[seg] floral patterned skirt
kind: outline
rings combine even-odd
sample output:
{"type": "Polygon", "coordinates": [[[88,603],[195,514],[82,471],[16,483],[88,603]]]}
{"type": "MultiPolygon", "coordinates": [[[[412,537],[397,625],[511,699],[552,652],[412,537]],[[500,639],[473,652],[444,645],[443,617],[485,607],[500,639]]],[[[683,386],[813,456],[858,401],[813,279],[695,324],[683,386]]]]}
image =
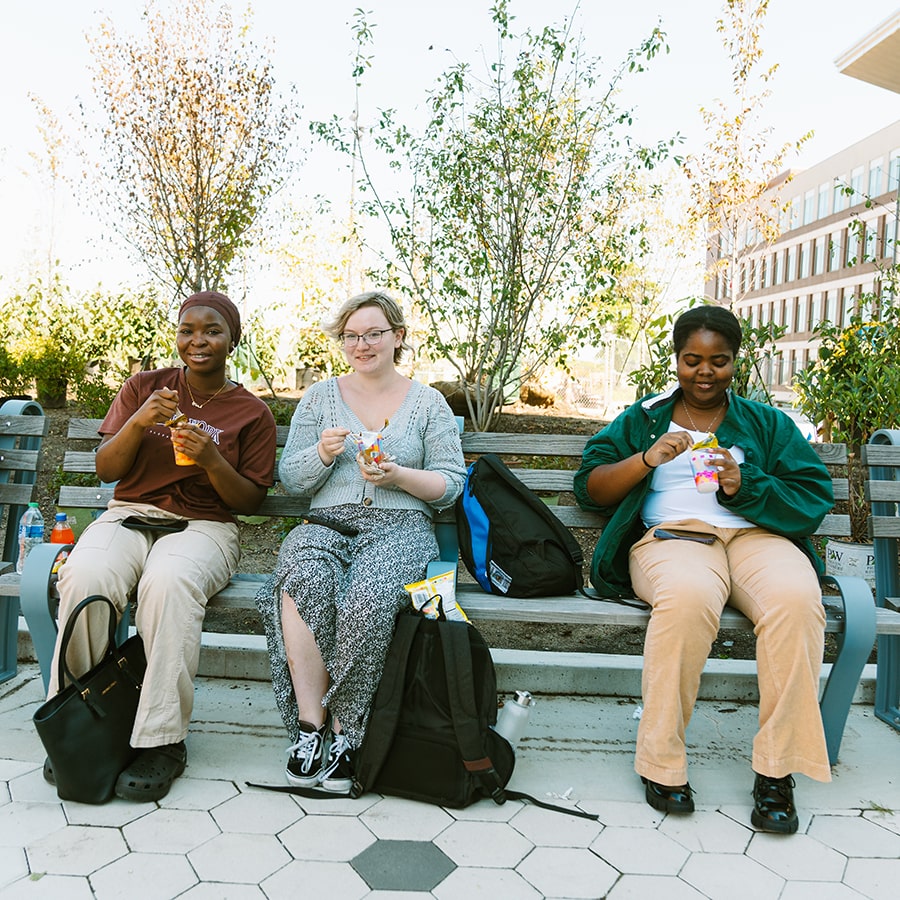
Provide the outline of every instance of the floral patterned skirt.
{"type": "Polygon", "coordinates": [[[322,703],[339,722],[352,747],[359,748],[392,637],[397,614],[410,604],[404,585],[422,579],[428,562],[438,557],[438,547],[430,519],[420,511],[374,509],[348,505],[313,511],[319,517],[358,529],[358,535],[350,538],[327,526],[304,524],[290,531],[281,548],[274,573],[257,595],[256,605],[264,621],[276,701],[292,743],[299,738],[298,711],[285,650],[281,624],[282,592],[293,598],[298,614],[312,632],[331,680],[322,703]]]}

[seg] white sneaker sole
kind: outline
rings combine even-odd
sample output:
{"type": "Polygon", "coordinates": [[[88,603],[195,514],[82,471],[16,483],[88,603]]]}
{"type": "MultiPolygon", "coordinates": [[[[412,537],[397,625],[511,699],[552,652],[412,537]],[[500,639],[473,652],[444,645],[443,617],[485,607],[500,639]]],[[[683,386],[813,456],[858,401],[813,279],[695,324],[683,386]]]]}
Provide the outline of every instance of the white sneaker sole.
{"type": "Polygon", "coordinates": [[[311,788],[316,787],[319,783],[320,771],[310,776],[299,776],[295,775],[287,769],[285,769],[285,778],[288,783],[293,786],[307,788],[311,788]]]}

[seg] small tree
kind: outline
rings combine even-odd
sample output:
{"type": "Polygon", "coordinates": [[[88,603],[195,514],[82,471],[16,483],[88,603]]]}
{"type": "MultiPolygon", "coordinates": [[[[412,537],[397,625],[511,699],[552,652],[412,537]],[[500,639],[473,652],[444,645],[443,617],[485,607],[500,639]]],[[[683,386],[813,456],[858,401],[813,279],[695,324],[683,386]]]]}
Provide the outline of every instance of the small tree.
{"type": "MultiPolygon", "coordinates": [[[[768,85],[778,69],[776,64],[762,69],[761,33],[768,10],[768,0],[725,0],[723,16],[717,20],[717,29],[732,65],[732,95],[730,104],[717,99],[714,108],[700,108],[708,137],[702,152],[686,157],[684,170],[691,187],[690,225],[706,230],[708,237],[707,279],[720,278],[724,290],[718,295],[731,306],[742,295],[740,272],[745,260],[756,247],[774,242],[780,234],[781,201],[775,188],[787,184],[788,176],[777,186],[777,178],[790,154],[796,152],[813,132],[772,151],[769,146],[770,129],[759,125],[761,111],[772,92],[768,85]]],[[[746,284],[752,283],[754,272],[747,271],[746,284]]]]}
{"type": "MultiPolygon", "coordinates": [[[[420,136],[396,122],[393,111],[384,111],[372,131],[376,147],[386,154],[393,169],[411,178],[410,192],[390,196],[374,178],[357,118],[349,135],[337,120],[314,126],[320,135],[352,155],[362,170],[363,210],[388,223],[393,255],[383,257],[383,276],[421,306],[430,325],[429,348],[452,365],[463,384],[474,428],[486,430],[512,388],[551,361],[564,363],[566,346],[599,336],[616,309],[616,276],[630,260],[642,227],[624,216],[630,197],[639,191],[639,175],[668,153],[669,144],[648,148],[634,146],[626,133],[631,114],[617,105],[615,96],[626,74],[637,72],[666,45],[658,27],[602,85],[600,60],[587,58],[571,27],[527,31],[518,39],[512,30],[507,0],[498,0],[491,10],[500,50],[482,83],[464,63],[446,71],[429,97],[430,118],[420,136]],[[518,48],[510,59],[510,48],[519,39],[518,48]]],[[[371,40],[371,28],[361,15],[357,20],[356,86],[369,61],[364,53],[371,40]]]]}
{"type": "Polygon", "coordinates": [[[236,256],[247,242],[249,230],[288,171],[287,148],[297,114],[292,103],[277,98],[273,66],[267,54],[247,40],[248,21],[236,28],[226,7],[216,12],[213,0],[186,0],[165,13],[160,3],[150,0],[145,11],[146,34],[141,38],[120,36],[109,18],[88,38],[93,60],[94,95],[102,115],[102,125],[90,127],[100,146],[95,171],[112,212],[112,222],[154,275],[185,295],[198,290],[222,289],[236,256]]]}

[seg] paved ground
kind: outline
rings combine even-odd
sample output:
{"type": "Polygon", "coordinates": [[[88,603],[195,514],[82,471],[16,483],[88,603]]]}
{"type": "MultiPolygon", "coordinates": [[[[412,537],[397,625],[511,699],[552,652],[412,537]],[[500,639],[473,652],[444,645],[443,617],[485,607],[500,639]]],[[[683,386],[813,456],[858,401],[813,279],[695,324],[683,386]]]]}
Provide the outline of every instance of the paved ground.
{"type": "Polygon", "coordinates": [[[15,678],[0,687],[0,898],[292,898],[433,897],[449,900],[536,898],[711,898],[721,900],[897,898],[900,881],[900,734],[874,718],[868,705],[854,705],[833,782],[827,786],[798,777],[801,832],[789,837],[755,833],[749,825],[751,776],[747,756],[755,720],[755,707],[730,700],[701,700],[689,734],[698,812],[688,817],[662,816],[644,803],[641,786],[632,769],[636,703],[626,698],[539,696],[510,786],[600,814],[598,823],[511,802],[501,807],[486,800],[462,812],[372,795],[359,800],[312,801],[248,788],[245,781],[281,783],[285,742],[266,682],[201,677],[186,772],[161,803],[133,804],[117,800],[100,808],[60,801],[41,777],[42,749],[30,721],[42,694],[37,667],[26,663],[15,678]]]}

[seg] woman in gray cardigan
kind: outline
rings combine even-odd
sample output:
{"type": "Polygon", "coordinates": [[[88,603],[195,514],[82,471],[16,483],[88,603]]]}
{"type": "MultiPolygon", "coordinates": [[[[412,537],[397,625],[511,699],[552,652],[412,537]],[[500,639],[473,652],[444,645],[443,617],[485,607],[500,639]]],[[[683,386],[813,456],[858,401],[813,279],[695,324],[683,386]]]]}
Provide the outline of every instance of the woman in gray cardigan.
{"type": "Polygon", "coordinates": [[[404,586],[423,578],[427,563],[439,555],[432,522],[432,512],[451,506],[462,489],[465,471],[456,421],[444,398],[437,391],[401,375],[396,368],[406,345],[406,326],[398,304],[383,292],[368,292],[347,300],[328,330],[340,343],[353,372],[311,386],[298,405],[278,471],[283,485],[292,494],[310,497],[311,523],[294,528],[282,546],[274,573],[256,599],[265,624],[276,700],[291,739],[285,777],[291,785],[348,793],[352,784],[352,750],[360,746],[398,614],[410,601],[404,586]],[[381,432],[383,458],[374,461],[357,452],[356,434],[381,432]]]}

